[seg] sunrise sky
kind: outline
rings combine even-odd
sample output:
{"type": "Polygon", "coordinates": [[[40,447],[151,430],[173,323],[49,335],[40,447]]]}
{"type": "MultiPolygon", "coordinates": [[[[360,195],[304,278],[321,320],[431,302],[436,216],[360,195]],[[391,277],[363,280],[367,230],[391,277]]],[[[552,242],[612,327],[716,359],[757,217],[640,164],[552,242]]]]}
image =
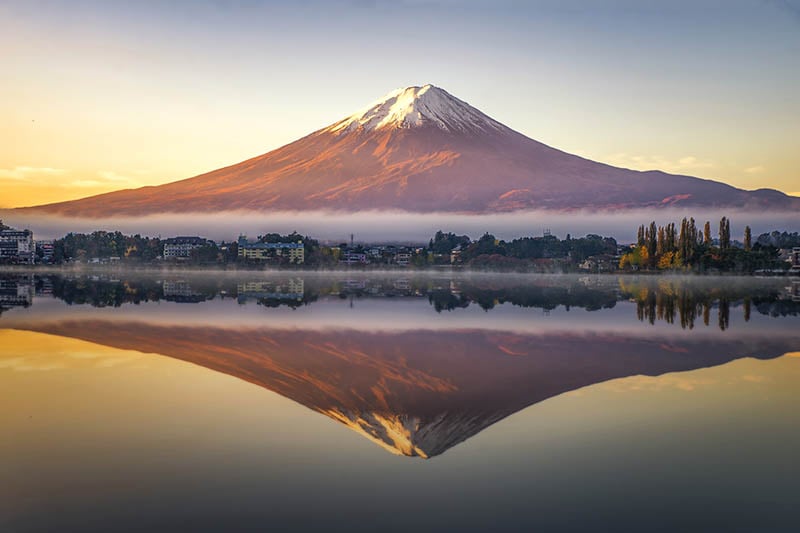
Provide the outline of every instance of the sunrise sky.
{"type": "Polygon", "coordinates": [[[238,162],[281,146],[352,113],[396,87],[434,83],[525,135],[572,153],[623,167],[666,171],[716,179],[747,189],[770,187],[800,196],[800,0],[739,0],[647,2],[397,0],[262,2],[252,0],[151,2],[0,0],[0,207],[24,206],[76,198],[107,191],[174,181],[238,162]]]}

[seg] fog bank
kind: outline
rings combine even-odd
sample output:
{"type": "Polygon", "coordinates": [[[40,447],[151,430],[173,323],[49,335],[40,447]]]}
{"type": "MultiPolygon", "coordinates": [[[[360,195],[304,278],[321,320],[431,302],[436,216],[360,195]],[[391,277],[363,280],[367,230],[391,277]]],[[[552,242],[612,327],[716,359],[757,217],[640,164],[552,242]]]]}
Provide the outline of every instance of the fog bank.
{"type": "Polygon", "coordinates": [[[800,212],[757,212],[726,209],[679,209],[637,210],[592,212],[588,211],[561,212],[538,210],[486,215],[473,215],[445,213],[420,214],[416,213],[370,211],[353,213],[308,211],[298,212],[271,212],[234,211],[230,212],[150,215],[138,217],[78,218],[26,213],[10,210],[0,210],[0,219],[14,227],[32,229],[36,239],[57,238],[69,232],[90,232],[96,230],[120,231],[124,233],[166,237],[178,235],[198,235],[218,240],[232,240],[242,233],[251,237],[266,233],[288,233],[295,231],[328,242],[349,242],[351,232],[357,242],[426,242],[439,229],[478,238],[486,231],[502,239],[510,239],[525,236],[541,236],[546,229],[562,239],[568,233],[577,237],[590,233],[614,237],[621,242],[635,241],[637,226],[655,220],[659,225],[679,221],[683,217],[694,216],[700,228],[707,219],[711,221],[713,235],[717,233],[719,219],[724,216],[730,217],[732,237],[741,241],[745,225],[750,225],[754,236],[771,230],[800,231],[800,212]]]}

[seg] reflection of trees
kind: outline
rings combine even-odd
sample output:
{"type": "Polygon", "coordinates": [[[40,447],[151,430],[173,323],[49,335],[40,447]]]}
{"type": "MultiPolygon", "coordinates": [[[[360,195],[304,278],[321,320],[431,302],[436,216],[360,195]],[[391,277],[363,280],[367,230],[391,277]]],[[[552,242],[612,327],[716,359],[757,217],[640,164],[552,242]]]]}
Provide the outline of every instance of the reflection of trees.
{"type": "MultiPolygon", "coordinates": [[[[613,308],[619,300],[635,303],[638,320],[652,324],[661,321],[691,330],[700,319],[706,327],[710,324],[712,310],[716,309],[718,328],[729,328],[731,308],[742,307],[744,319],[749,322],[752,311],[775,317],[800,315],[800,301],[793,301],[779,280],[763,281],[732,278],[701,278],[627,277],[602,279],[551,277],[538,278],[502,277],[459,279],[428,276],[402,278],[392,277],[367,277],[341,280],[329,277],[262,278],[255,280],[238,277],[157,277],[133,274],[128,278],[114,279],[98,276],[64,275],[35,276],[31,280],[38,294],[50,294],[70,304],[87,304],[99,307],[167,300],[179,302],[198,303],[215,298],[237,297],[242,304],[249,300],[265,307],[297,307],[310,304],[323,297],[357,298],[426,298],[437,312],[453,311],[476,305],[487,311],[504,304],[527,308],[551,310],[563,305],[567,311],[573,307],[591,311],[613,308]]],[[[7,274],[0,279],[11,279],[7,274]]]]}
{"type": "Polygon", "coordinates": [[[70,305],[77,304],[87,304],[97,307],[118,307],[124,303],[131,303],[138,304],[144,302],[161,300],[162,296],[161,286],[154,280],[145,279],[136,281],[106,280],[83,277],[73,278],[53,276],[51,280],[53,295],[70,305]]]}
{"type": "Polygon", "coordinates": [[[553,310],[559,306],[584,308],[589,311],[593,311],[608,308],[613,308],[618,300],[617,292],[615,287],[587,287],[580,283],[573,283],[565,286],[563,282],[559,285],[524,285],[489,288],[468,284],[459,285],[460,293],[459,300],[462,304],[456,307],[467,307],[470,301],[475,303],[485,310],[489,310],[498,305],[508,303],[515,306],[548,310],[553,310]]]}
{"type": "Polygon", "coordinates": [[[428,297],[429,302],[433,305],[437,313],[444,311],[450,311],[461,308],[467,308],[470,304],[470,300],[462,295],[460,294],[455,294],[449,290],[438,289],[429,292],[428,297]]]}
{"type": "Polygon", "coordinates": [[[317,294],[311,294],[305,293],[303,297],[298,299],[274,297],[264,297],[256,300],[257,305],[259,305],[270,308],[276,308],[284,306],[294,309],[310,304],[318,299],[317,294]]]}
{"type": "Polygon", "coordinates": [[[718,323],[720,330],[724,330],[728,328],[729,324],[730,308],[730,303],[727,298],[724,297],[719,300],[718,323]]]}
{"type": "Polygon", "coordinates": [[[729,328],[731,307],[742,307],[744,320],[750,321],[753,304],[760,313],[772,316],[800,315],[800,304],[781,298],[781,291],[775,288],[753,287],[746,284],[737,285],[719,277],[717,284],[693,284],[685,280],[659,280],[655,282],[651,280],[632,282],[620,281],[622,295],[636,303],[636,311],[638,319],[653,324],[658,320],[673,324],[677,318],[682,329],[692,329],[698,317],[702,317],[703,324],[709,327],[712,308],[717,308],[717,325],[722,331],[729,328]]]}

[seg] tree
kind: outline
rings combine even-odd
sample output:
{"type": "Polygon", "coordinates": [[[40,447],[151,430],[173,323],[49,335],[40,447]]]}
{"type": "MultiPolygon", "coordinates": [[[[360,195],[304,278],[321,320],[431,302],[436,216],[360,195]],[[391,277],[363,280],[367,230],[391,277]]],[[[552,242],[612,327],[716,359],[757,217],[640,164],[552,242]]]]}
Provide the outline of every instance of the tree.
{"type": "Polygon", "coordinates": [[[712,242],[711,235],[710,221],[706,221],[703,232],[703,243],[707,246],[711,246],[712,242]]]}
{"type": "Polygon", "coordinates": [[[727,250],[730,246],[730,223],[727,217],[723,216],[720,221],[719,232],[720,249],[727,250]]]}
{"type": "Polygon", "coordinates": [[[745,227],[744,234],[744,250],[749,252],[752,248],[751,243],[752,245],[752,238],[751,229],[749,225],[745,227]]]}
{"type": "Polygon", "coordinates": [[[649,260],[651,266],[655,266],[657,251],[657,227],[655,221],[652,221],[649,226],[648,230],[646,232],[646,241],[647,253],[649,260]]]}

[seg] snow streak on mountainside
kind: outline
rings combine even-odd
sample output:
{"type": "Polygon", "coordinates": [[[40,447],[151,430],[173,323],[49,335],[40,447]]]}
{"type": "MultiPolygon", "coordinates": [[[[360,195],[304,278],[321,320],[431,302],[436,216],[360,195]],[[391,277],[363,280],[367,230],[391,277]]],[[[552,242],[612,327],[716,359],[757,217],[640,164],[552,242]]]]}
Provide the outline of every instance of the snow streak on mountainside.
{"type": "Polygon", "coordinates": [[[757,209],[800,209],[800,199],[772,190],[746,191],[718,182],[654,171],[641,172],[618,168],[566,153],[517,133],[438,87],[426,85],[397,90],[357,113],[294,142],[253,159],[184,180],[153,187],[119,191],[83,199],[24,209],[82,217],[132,216],[173,212],[214,212],[234,210],[279,211],[333,210],[351,212],[377,209],[416,212],[494,213],[528,209],[613,209],[688,206],[757,209]]]}

